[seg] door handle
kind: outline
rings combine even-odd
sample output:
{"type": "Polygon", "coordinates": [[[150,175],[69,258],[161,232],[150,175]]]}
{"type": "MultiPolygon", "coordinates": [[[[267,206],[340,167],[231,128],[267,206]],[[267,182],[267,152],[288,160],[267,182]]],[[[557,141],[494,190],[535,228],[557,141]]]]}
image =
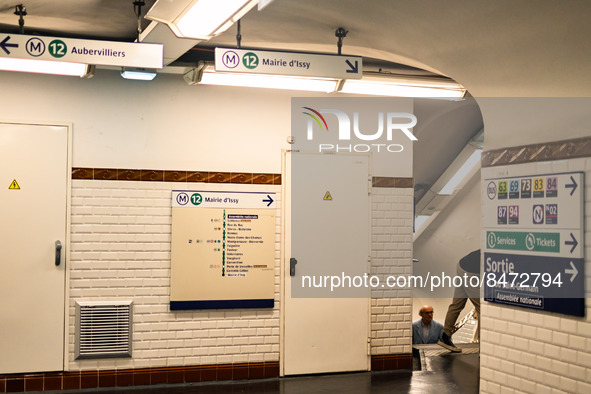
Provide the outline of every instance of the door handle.
{"type": "Polygon", "coordinates": [[[60,241],[58,240],[56,241],[55,242],[55,265],[58,266],[61,264],[61,255],[62,245],[60,241]]]}
{"type": "Polygon", "coordinates": [[[295,258],[290,258],[290,275],[291,277],[295,276],[296,272],[295,265],[296,267],[297,261],[295,258]]]}

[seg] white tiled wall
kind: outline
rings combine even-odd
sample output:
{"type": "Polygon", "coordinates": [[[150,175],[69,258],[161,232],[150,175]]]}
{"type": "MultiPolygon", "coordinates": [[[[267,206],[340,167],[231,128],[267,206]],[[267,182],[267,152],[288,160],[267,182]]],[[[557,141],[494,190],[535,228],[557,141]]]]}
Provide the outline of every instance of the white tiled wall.
{"type": "Polygon", "coordinates": [[[530,173],[545,173],[585,171],[586,184],[585,193],[585,235],[586,317],[582,318],[547,312],[536,312],[530,309],[505,306],[486,302],[482,302],[481,339],[481,357],[480,388],[482,393],[591,393],[591,259],[591,195],[591,158],[543,163],[533,163],[523,168],[530,173]]]}
{"type": "MultiPolygon", "coordinates": [[[[372,188],[372,251],[371,262],[372,274],[377,276],[382,280],[389,275],[406,275],[411,274],[412,250],[413,188],[372,188]]],[[[412,301],[409,290],[384,289],[380,287],[372,290],[371,355],[411,353],[412,349],[411,313],[412,301]]]]}
{"type": "MultiPolygon", "coordinates": [[[[279,361],[280,253],[280,211],[277,211],[275,292],[276,306],[271,310],[222,310],[169,312],[171,216],[171,190],[180,189],[209,190],[272,191],[280,194],[280,186],[217,185],[113,181],[72,180],[72,216],[69,273],[69,370],[114,369],[279,361]],[[75,360],[75,301],[105,301],[132,300],[134,304],[133,325],[133,357],[119,359],[75,360]]],[[[409,273],[412,255],[412,189],[373,188],[372,263],[375,270],[394,274],[409,273]]],[[[375,294],[372,300],[372,354],[411,353],[411,299],[405,293],[395,294],[375,294]]]]}
{"type": "MultiPolygon", "coordinates": [[[[250,309],[170,312],[169,308],[171,217],[171,190],[178,189],[213,190],[228,190],[227,186],[194,184],[108,181],[72,180],[72,211],[70,273],[69,369],[111,369],[275,361],[279,361],[279,250],[280,216],[277,210],[275,306],[272,310],[250,309]],[[74,360],[74,345],[75,304],[77,300],[91,301],[132,300],[134,304],[133,323],[133,355],[132,359],[74,360]]],[[[280,192],[280,186],[233,186],[231,190],[280,192]]]]}

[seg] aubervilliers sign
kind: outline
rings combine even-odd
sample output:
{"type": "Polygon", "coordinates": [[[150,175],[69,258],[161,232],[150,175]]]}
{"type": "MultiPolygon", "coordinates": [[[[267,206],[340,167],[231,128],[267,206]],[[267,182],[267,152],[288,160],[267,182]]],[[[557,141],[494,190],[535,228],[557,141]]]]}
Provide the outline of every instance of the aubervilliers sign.
{"type": "Polygon", "coordinates": [[[0,34],[0,57],[19,59],[44,60],[114,66],[159,69],[163,67],[163,44],[147,43],[115,42],[109,41],[76,39],[15,34],[0,34]]]}

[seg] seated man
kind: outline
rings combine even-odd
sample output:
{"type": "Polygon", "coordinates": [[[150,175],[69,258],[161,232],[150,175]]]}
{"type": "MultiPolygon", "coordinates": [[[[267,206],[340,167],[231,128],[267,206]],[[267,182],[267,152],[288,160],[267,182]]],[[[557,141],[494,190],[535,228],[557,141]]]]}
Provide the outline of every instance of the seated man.
{"type": "Polygon", "coordinates": [[[419,311],[420,319],[412,323],[413,344],[436,344],[440,338],[443,332],[443,325],[433,319],[433,308],[429,305],[423,305],[419,311]]]}

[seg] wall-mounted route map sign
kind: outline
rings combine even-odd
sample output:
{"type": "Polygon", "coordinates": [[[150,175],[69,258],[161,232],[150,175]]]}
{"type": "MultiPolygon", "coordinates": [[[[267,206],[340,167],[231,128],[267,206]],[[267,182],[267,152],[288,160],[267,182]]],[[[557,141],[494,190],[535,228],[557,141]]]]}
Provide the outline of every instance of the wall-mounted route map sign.
{"type": "Polygon", "coordinates": [[[275,193],[240,192],[178,191],[172,191],[172,200],[171,289],[170,310],[233,308],[272,308],[274,304],[274,286],[276,227],[275,212],[276,208],[275,193]]]}
{"type": "Polygon", "coordinates": [[[484,297],[487,301],[543,310],[584,317],[585,306],[584,297],[584,173],[579,172],[510,176],[522,173],[520,165],[511,166],[505,177],[485,179],[482,184],[483,198],[484,276],[484,297]]]}

